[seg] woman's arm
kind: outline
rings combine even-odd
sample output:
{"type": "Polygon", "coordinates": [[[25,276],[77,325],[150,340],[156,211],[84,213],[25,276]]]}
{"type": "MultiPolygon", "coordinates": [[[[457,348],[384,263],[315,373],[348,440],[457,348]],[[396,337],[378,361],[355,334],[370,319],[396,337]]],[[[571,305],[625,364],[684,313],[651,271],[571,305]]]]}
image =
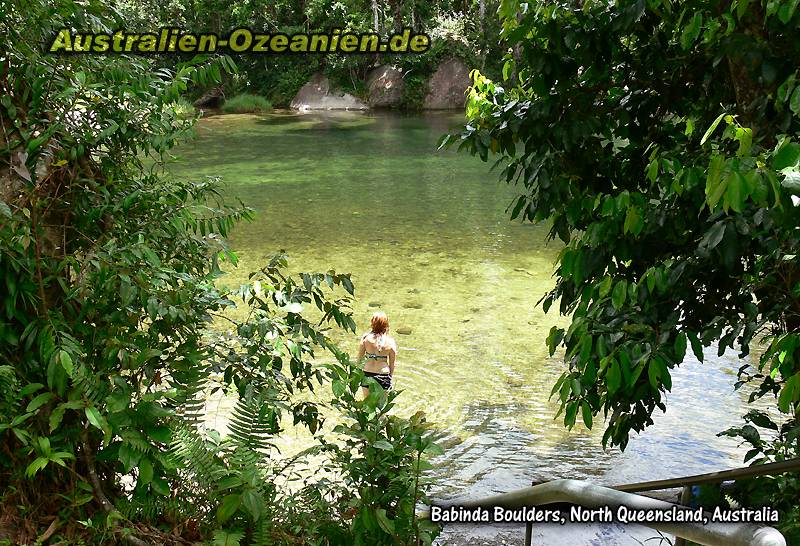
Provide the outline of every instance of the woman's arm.
{"type": "Polygon", "coordinates": [[[390,375],[394,375],[395,368],[395,364],[397,353],[397,344],[393,341],[390,347],[390,351],[388,357],[388,362],[390,370],[390,375]]]}

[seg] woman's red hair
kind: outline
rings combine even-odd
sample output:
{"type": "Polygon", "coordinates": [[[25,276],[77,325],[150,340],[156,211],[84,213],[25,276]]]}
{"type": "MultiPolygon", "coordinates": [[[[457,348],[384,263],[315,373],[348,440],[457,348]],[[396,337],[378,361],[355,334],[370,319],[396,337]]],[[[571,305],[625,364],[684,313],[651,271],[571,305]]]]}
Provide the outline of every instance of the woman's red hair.
{"type": "Polygon", "coordinates": [[[374,313],[371,319],[371,331],[376,334],[382,334],[386,332],[389,327],[389,323],[387,315],[384,313],[379,311],[374,313]]]}

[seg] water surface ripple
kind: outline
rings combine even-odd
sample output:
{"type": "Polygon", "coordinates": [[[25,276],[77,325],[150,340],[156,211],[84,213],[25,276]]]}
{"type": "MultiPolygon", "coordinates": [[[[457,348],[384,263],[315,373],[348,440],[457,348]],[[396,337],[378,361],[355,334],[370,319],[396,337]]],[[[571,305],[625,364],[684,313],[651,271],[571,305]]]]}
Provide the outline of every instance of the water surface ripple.
{"type": "MultiPolygon", "coordinates": [[[[716,356],[712,351],[703,365],[690,357],[675,375],[668,413],[656,415],[655,425],[631,441],[626,453],[601,448],[602,425],[591,432],[579,426],[569,432],[553,419],[557,408],[547,397],[564,364],[547,354],[544,341],[550,327],[559,320],[554,314],[545,316],[534,304],[552,284],[553,260],[560,246],[545,243],[546,228],[509,221],[506,210],[516,190],[497,182],[497,174],[471,156],[436,150],[437,138],[460,121],[457,115],[408,117],[384,114],[330,113],[219,116],[200,122],[197,139],[178,150],[177,176],[221,175],[226,192],[258,210],[255,222],[239,225],[230,242],[240,256],[240,267],[226,278],[234,285],[281,248],[288,252],[293,271],[334,269],[352,273],[356,288],[355,316],[363,332],[374,309],[387,311],[400,348],[395,384],[404,391],[397,410],[407,415],[422,408],[434,422],[446,453],[435,460],[433,495],[439,497],[503,492],[541,480],[563,477],[591,479],[603,483],[663,478],[739,465],[743,453],[731,439],[715,437],[717,432],[737,422],[747,397],[732,390],[738,363],[734,355],[716,356]]],[[[357,339],[339,335],[342,346],[352,349],[357,339]]],[[[230,407],[217,399],[215,407],[230,407]]]]}

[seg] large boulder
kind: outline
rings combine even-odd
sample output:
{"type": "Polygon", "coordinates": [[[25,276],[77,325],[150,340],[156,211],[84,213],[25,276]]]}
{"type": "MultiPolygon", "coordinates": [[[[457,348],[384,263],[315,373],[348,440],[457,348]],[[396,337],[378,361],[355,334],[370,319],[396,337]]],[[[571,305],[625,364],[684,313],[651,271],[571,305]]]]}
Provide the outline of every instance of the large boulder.
{"type": "Polygon", "coordinates": [[[465,91],[471,86],[470,69],[459,59],[451,58],[440,64],[428,83],[428,91],[423,104],[423,108],[429,110],[456,109],[463,108],[466,101],[465,91]]]}
{"type": "Polygon", "coordinates": [[[194,101],[193,105],[197,108],[208,108],[213,109],[221,107],[225,97],[223,87],[219,86],[204,93],[201,97],[194,101]]]}
{"type": "Polygon", "coordinates": [[[340,91],[332,87],[327,77],[320,73],[316,73],[311,78],[298,92],[289,105],[294,109],[305,110],[361,110],[369,108],[364,102],[352,95],[340,91]]]}
{"type": "Polygon", "coordinates": [[[371,108],[392,108],[400,105],[402,98],[404,81],[402,71],[394,66],[388,65],[383,65],[375,68],[370,71],[367,77],[366,83],[369,91],[368,102],[371,108]]]}

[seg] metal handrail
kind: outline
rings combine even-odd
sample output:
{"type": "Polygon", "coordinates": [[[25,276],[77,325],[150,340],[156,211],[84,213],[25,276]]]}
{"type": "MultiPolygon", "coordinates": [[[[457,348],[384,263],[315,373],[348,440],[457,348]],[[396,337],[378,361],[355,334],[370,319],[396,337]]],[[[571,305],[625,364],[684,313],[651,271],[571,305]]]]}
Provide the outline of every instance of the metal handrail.
{"type": "Polygon", "coordinates": [[[695,485],[710,484],[743,479],[766,475],[774,475],[794,471],[800,471],[800,459],[783,461],[702,474],[677,478],[642,482],[612,486],[613,489],[632,493],[637,492],[661,490],[695,485]]]}
{"type": "MultiPolygon", "coordinates": [[[[458,506],[466,509],[486,507],[522,508],[557,503],[568,503],[589,508],[608,507],[615,510],[621,505],[634,509],[649,509],[670,510],[674,508],[689,510],[687,507],[627,492],[576,480],[560,479],[506,493],[475,500],[452,500],[433,504],[443,508],[458,506]]],[[[786,541],[782,534],[774,528],[748,523],[730,523],[710,522],[706,524],[699,523],[651,522],[636,522],[642,525],[708,546],[786,546],[786,541]]],[[[420,516],[430,518],[430,509],[420,516]]],[[[529,544],[530,526],[525,540],[529,544]]]]}

